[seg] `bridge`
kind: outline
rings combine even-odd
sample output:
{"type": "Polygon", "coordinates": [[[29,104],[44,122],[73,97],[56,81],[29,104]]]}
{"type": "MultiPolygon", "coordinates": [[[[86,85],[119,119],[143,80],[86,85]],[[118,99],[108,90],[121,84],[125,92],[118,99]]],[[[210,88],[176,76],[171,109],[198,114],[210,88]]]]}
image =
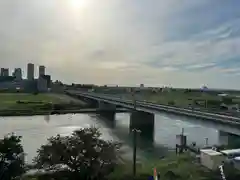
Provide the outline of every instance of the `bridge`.
{"type": "Polygon", "coordinates": [[[192,117],[200,119],[208,120],[229,125],[238,126],[240,129],[240,118],[205,112],[200,111],[196,110],[165,105],[161,105],[144,101],[129,100],[104,94],[92,93],[79,91],[69,90],[70,91],[65,91],[65,93],[76,98],[78,98],[88,102],[93,105],[93,107],[101,109],[106,109],[110,110],[101,114],[109,119],[114,119],[115,113],[115,109],[121,107],[131,110],[130,121],[130,129],[136,128],[141,130],[143,135],[153,135],[154,131],[154,114],[159,113],[165,112],[192,117]]]}

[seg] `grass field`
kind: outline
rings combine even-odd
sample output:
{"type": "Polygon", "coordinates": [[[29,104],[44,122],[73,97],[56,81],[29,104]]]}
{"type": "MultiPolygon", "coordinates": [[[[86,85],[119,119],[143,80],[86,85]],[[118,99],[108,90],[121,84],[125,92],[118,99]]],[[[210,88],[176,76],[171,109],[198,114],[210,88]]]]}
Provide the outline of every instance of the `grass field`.
{"type": "Polygon", "coordinates": [[[181,107],[187,107],[192,101],[197,99],[200,100],[219,100],[220,102],[221,98],[220,97],[216,95],[212,95],[204,93],[198,93],[200,92],[194,93],[185,93],[177,91],[178,92],[164,92],[153,94],[149,94],[144,96],[145,99],[152,102],[162,104],[167,104],[172,101],[174,101],[175,105],[181,107]]]}
{"type": "MultiPolygon", "coordinates": [[[[154,168],[156,168],[157,172],[159,172],[161,176],[160,180],[171,180],[169,179],[176,180],[210,180],[215,179],[216,175],[211,171],[198,164],[194,158],[187,154],[182,154],[184,155],[177,155],[179,156],[174,155],[160,159],[151,160],[143,161],[139,164],[137,164],[137,171],[135,180],[136,179],[142,180],[144,179],[148,179],[149,177],[150,176],[154,174],[154,168]]],[[[122,165],[119,165],[109,177],[108,179],[112,180],[133,179],[132,174],[132,162],[127,163],[122,165]]]]}
{"type": "Polygon", "coordinates": [[[48,94],[38,94],[36,95],[32,94],[14,93],[0,93],[0,109],[27,109],[41,105],[49,103],[57,104],[62,103],[66,103],[67,101],[66,99],[62,98],[59,96],[48,94]],[[32,102],[28,104],[23,104],[17,103],[18,101],[27,102],[32,102]]]}
{"type": "MultiPolygon", "coordinates": [[[[158,104],[173,105],[180,107],[187,107],[191,104],[193,104],[193,101],[198,101],[202,103],[204,103],[204,101],[216,101],[220,102],[219,105],[222,101],[222,97],[221,97],[217,95],[221,92],[204,92],[198,91],[186,92],[186,90],[176,89],[174,89],[170,91],[159,92],[153,92],[150,90],[145,90],[139,91],[135,93],[135,99],[140,100],[145,100],[151,102],[157,103],[158,104]]],[[[110,90],[104,93],[109,94],[115,95],[127,99],[133,99],[132,94],[130,93],[124,92],[120,93],[116,93],[116,90],[110,91],[110,90]]],[[[232,96],[232,98],[231,96],[233,103],[240,104],[240,98],[236,96],[236,92],[234,95],[231,91],[230,93],[227,93],[232,96]]]]}

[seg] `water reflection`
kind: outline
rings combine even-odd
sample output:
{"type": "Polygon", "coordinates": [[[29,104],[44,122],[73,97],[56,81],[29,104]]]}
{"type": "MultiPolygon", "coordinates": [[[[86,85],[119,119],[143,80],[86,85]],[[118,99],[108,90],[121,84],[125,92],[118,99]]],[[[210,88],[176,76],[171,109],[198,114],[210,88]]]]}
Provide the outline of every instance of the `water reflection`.
{"type": "Polygon", "coordinates": [[[50,115],[46,115],[45,114],[44,119],[48,124],[50,120],[50,115]]]}
{"type": "MultiPolygon", "coordinates": [[[[5,117],[0,119],[0,137],[12,132],[14,132],[18,135],[23,136],[23,142],[24,149],[27,154],[27,161],[30,162],[32,158],[36,155],[36,151],[41,145],[46,143],[47,139],[58,134],[65,135],[69,135],[76,129],[93,126],[99,128],[102,134],[103,139],[123,142],[124,144],[123,148],[124,156],[131,158],[132,156],[132,139],[131,134],[129,134],[130,115],[126,113],[120,113],[115,115],[115,121],[114,121],[98,115],[74,114],[42,116],[20,117],[5,117]]],[[[219,131],[229,133],[223,137],[229,136],[230,132],[235,135],[235,139],[239,139],[240,130],[236,128],[226,126],[189,118],[164,114],[156,114],[155,117],[154,138],[154,142],[150,139],[143,138],[138,135],[138,155],[141,157],[159,157],[166,152],[167,148],[174,148],[176,141],[176,135],[181,133],[182,127],[187,136],[187,140],[190,145],[193,142],[200,146],[204,146],[206,142],[205,142],[208,137],[208,144],[211,145],[222,143],[224,139],[219,138],[219,131]]]]}

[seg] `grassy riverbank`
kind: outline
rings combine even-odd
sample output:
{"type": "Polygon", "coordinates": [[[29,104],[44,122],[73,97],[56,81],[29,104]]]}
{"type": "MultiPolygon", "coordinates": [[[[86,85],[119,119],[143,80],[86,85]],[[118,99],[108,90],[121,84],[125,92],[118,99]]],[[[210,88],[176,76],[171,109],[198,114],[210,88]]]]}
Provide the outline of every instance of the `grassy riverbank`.
{"type": "MultiPolygon", "coordinates": [[[[117,165],[114,171],[105,179],[112,180],[146,180],[154,174],[154,168],[156,168],[158,174],[160,172],[160,179],[163,180],[221,180],[220,170],[213,171],[209,170],[198,163],[196,159],[188,154],[184,154],[182,155],[173,155],[166,157],[162,159],[154,160],[143,161],[137,164],[137,169],[136,176],[137,177],[133,178],[132,171],[132,161],[126,162],[122,164],[117,165]]],[[[240,177],[239,171],[231,168],[230,169],[226,167],[225,169],[225,175],[227,179],[239,179],[240,177]]],[[[27,176],[22,179],[28,180],[33,179],[37,180],[44,179],[50,179],[56,176],[58,176],[49,174],[51,175],[39,175],[27,176]]]]}
{"type": "Polygon", "coordinates": [[[31,115],[43,115],[52,114],[55,112],[59,114],[61,111],[65,111],[62,113],[70,113],[81,108],[83,108],[87,106],[87,104],[79,100],[75,99],[72,98],[63,94],[49,94],[51,93],[38,94],[14,93],[0,93],[0,116],[10,116],[31,115]]]}
{"type": "MultiPolygon", "coordinates": [[[[240,113],[233,108],[235,107],[240,106],[240,95],[239,97],[240,92],[222,91],[224,92],[216,91],[205,91],[190,89],[173,89],[160,89],[156,90],[150,89],[136,90],[135,95],[136,100],[152,102],[158,104],[164,105],[168,105],[183,108],[192,108],[203,111],[228,115],[235,116],[240,116],[240,113]],[[220,96],[221,93],[225,93],[225,95],[220,96]]],[[[120,97],[126,99],[132,100],[133,98],[132,93],[125,91],[117,92],[117,89],[109,89],[105,91],[99,91],[97,88],[96,93],[103,93],[120,97]]]]}
{"type": "MultiPolygon", "coordinates": [[[[187,153],[186,154],[178,155],[172,154],[169,156],[162,159],[152,160],[143,161],[137,165],[136,180],[143,180],[148,179],[148,177],[154,174],[154,168],[156,168],[158,173],[160,173],[160,179],[163,180],[221,180],[220,170],[219,172],[218,168],[216,171],[212,171],[204,167],[200,164],[196,158],[187,153]]],[[[108,180],[117,180],[134,179],[132,175],[132,162],[128,162],[121,165],[118,165],[114,172],[109,176],[108,180]]],[[[233,168],[227,166],[224,168],[226,179],[240,179],[240,172],[233,168]]]]}

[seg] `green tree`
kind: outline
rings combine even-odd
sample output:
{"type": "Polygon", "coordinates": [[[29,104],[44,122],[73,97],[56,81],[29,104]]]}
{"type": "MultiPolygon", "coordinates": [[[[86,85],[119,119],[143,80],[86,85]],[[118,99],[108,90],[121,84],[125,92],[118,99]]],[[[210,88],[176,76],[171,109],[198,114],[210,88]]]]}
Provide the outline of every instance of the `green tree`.
{"type": "Polygon", "coordinates": [[[112,171],[115,166],[117,162],[117,156],[119,148],[119,144],[108,141],[105,141],[100,138],[101,134],[97,128],[85,128],[73,132],[71,136],[62,136],[58,135],[49,139],[47,144],[42,146],[38,151],[38,155],[34,160],[37,168],[41,168],[47,170],[54,170],[58,171],[62,169],[62,167],[66,167],[68,176],[71,176],[71,179],[92,179],[96,178],[101,179],[107,175],[112,171]]]}
{"type": "Polygon", "coordinates": [[[13,134],[6,136],[2,139],[0,141],[0,179],[16,179],[16,178],[21,176],[25,171],[24,157],[24,153],[23,148],[21,144],[21,137],[13,134]]]}

